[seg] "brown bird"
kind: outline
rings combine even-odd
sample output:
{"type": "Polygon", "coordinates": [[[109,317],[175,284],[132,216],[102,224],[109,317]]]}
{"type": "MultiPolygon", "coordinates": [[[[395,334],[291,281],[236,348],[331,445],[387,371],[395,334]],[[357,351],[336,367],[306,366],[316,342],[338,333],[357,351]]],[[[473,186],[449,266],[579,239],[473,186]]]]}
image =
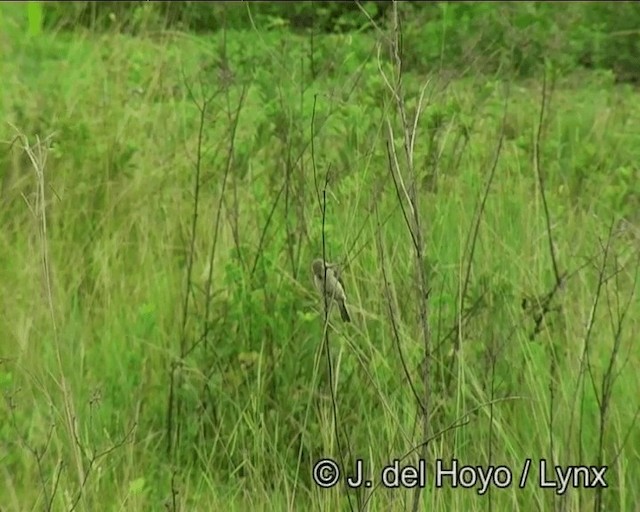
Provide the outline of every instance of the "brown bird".
{"type": "Polygon", "coordinates": [[[346,295],[344,289],[344,285],[339,272],[336,266],[328,263],[324,265],[322,259],[315,259],[312,264],[312,268],[314,283],[317,289],[323,297],[326,295],[328,303],[334,298],[340,312],[341,317],[344,322],[350,322],[351,320],[346,305],[346,295]],[[326,284],[324,283],[325,277],[325,267],[326,265],[326,284]]]}

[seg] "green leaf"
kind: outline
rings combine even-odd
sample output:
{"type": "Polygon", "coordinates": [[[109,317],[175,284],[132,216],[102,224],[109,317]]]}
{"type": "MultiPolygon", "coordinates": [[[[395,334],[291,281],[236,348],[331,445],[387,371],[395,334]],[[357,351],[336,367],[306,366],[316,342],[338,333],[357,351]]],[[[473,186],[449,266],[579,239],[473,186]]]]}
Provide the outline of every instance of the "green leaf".
{"type": "Polygon", "coordinates": [[[27,1],[27,8],[28,32],[29,36],[38,36],[42,33],[43,21],[43,12],[42,3],[38,1],[27,1]]]}
{"type": "Polygon", "coordinates": [[[145,477],[141,477],[129,482],[129,493],[133,495],[141,494],[144,490],[146,482],[144,478],[145,477]]]}

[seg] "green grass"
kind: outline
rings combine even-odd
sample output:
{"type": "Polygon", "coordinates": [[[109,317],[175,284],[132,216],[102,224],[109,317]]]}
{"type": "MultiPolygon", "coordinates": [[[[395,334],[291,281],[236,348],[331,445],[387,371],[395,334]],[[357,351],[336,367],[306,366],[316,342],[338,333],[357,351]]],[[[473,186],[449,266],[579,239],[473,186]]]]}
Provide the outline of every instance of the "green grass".
{"type": "MultiPolygon", "coordinates": [[[[52,510],[88,510],[160,510],[163,506],[183,510],[350,510],[344,488],[320,489],[310,481],[312,463],[322,457],[362,458],[373,473],[423,442],[415,400],[402,366],[399,347],[419,393],[423,390],[418,367],[423,356],[415,255],[387,163],[385,118],[390,118],[402,154],[400,121],[382,79],[369,36],[338,36],[316,40],[316,78],[311,77],[307,40],[283,33],[227,33],[228,83],[220,70],[222,38],[41,35],[21,44],[8,40],[1,98],[3,196],[0,250],[0,387],[5,398],[0,404],[0,503],[7,512],[42,509],[50,498],[52,510]],[[344,274],[354,323],[348,327],[332,321],[329,332],[337,414],[331,405],[319,302],[312,289],[309,262],[322,253],[323,223],[315,189],[314,164],[320,189],[330,169],[324,230],[328,259],[349,262],[344,274]],[[33,143],[54,134],[44,170],[47,228],[43,234],[36,209],[36,174],[26,155],[8,144],[17,135],[10,122],[33,143]],[[206,111],[201,154],[198,224],[191,235],[200,114],[188,90],[199,100],[217,90],[206,111]],[[174,410],[174,454],[167,455],[167,406],[174,365],[181,411],[174,410]],[[182,320],[191,238],[194,254],[188,321],[182,320]],[[180,359],[182,342],[195,348],[180,359]],[[46,249],[50,269],[43,273],[42,256],[46,249]],[[211,271],[210,302],[204,300],[211,271]]],[[[539,154],[560,270],[573,272],[549,315],[550,323],[530,342],[534,316],[521,308],[523,297],[547,293],[555,285],[544,212],[534,166],[534,145],[540,107],[541,81],[510,83],[503,144],[480,224],[465,306],[477,305],[462,323],[459,297],[469,258],[466,242],[495,157],[502,126],[508,77],[461,76],[447,84],[443,74],[431,76],[430,101],[420,118],[414,156],[429,280],[429,319],[432,335],[430,431],[446,431],[428,444],[429,474],[420,510],[592,510],[597,492],[579,488],[561,496],[537,486],[535,469],[525,489],[516,488],[525,458],[553,460],[561,465],[609,464],[602,510],[637,511],[640,435],[637,427],[640,306],[636,297],[640,95],[631,88],[614,85],[609,75],[577,73],[555,80],[539,154]],[[468,465],[506,465],[514,470],[514,484],[479,497],[477,491],[432,486],[432,464],[436,458],[468,465]],[[605,266],[608,282],[597,286],[608,230],[614,220],[617,226],[605,266]],[[435,346],[456,323],[462,345],[453,357],[453,340],[435,346]],[[611,372],[615,376],[602,420],[602,381],[611,372]],[[630,303],[615,346],[618,314],[630,303]]],[[[410,510],[414,491],[377,489],[368,500],[369,510],[410,510]]],[[[425,76],[406,72],[403,84],[409,112],[414,112],[425,76]]]]}

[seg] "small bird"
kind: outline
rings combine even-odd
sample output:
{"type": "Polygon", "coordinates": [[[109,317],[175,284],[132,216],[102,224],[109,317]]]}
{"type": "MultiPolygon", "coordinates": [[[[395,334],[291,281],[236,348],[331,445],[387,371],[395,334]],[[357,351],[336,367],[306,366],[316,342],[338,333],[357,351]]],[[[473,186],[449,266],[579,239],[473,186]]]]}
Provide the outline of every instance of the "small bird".
{"type": "Polygon", "coordinates": [[[350,316],[347,310],[346,303],[346,295],[344,289],[344,285],[339,272],[336,266],[328,263],[326,265],[326,286],[324,285],[325,273],[325,266],[322,259],[315,259],[312,264],[312,269],[315,286],[320,293],[327,296],[327,300],[335,299],[343,322],[351,322],[350,316]]]}

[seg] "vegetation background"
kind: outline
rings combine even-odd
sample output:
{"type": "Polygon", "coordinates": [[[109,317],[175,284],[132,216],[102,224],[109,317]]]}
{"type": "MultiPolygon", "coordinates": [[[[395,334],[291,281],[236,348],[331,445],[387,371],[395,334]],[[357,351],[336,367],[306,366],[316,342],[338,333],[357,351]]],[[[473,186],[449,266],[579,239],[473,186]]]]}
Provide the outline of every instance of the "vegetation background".
{"type": "MultiPolygon", "coordinates": [[[[0,141],[0,390],[0,510],[481,510],[638,511],[640,500],[640,375],[638,276],[640,252],[640,5],[636,3],[272,2],[29,2],[0,4],[0,141]],[[312,287],[310,261],[321,255],[341,264],[354,322],[343,325],[331,310],[327,319],[312,287]],[[514,472],[510,487],[434,485],[437,459],[447,465],[506,466],[514,472]],[[564,492],[541,487],[540,464],[606,466],[607,489],[572,485],[564,492]],[[348,475],[361,457],[372,487],[322,489],[311,480],[315,461],[332,457],[348,475]],[[428,485],[421,489],[385,489],[378,483],[381,468],[395,459],[416,466],[425,459],[428,485]],[[517,485],[528,458],[532,467],[524,489],[517,485]]],[[[546,480],[559,479],[550,468],[546,480]]]]}

